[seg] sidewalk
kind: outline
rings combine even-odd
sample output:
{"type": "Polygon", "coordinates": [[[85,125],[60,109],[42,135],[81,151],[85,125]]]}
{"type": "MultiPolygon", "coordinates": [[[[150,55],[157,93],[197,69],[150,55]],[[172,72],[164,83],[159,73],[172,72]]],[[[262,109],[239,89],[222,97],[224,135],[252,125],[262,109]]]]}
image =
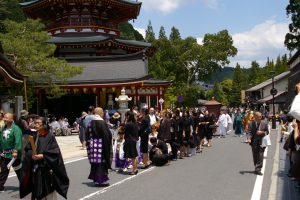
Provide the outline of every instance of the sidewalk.
{"type": "MultiPolygon", "coordinates": [[[[81,143],[80,143],[78,135],[72,135],[70,136],[56,136],[56,139],[61,151],[64,162],[69,161],[73,159],[86,157],[87,155],[87,151],[85,150],[81,150],[81,143]]],[[[14,174],[15,173],[12,167],[10,170],[10,174],[14,174]]]]}
{"type": "Polygon", "coordinates": [[[64,161],[67,161],[76,158],[84,157],[87,156],[87,151],[85,150],[81,150],[81,143],[80,143],[78,135],[72,135],[70,136],[57,136],[56,139],[60,148],[64,161]]]}
{"type": "Polygon", "coordinates": [[[292,180],[287,176],[290,165],[288,156],[283,148],[284,142],[279,144],[279,169],[278,174],[277,197],[278,200],[299,200],[300,198],[300,188],[297,187],[297,182],[292,180]]]}

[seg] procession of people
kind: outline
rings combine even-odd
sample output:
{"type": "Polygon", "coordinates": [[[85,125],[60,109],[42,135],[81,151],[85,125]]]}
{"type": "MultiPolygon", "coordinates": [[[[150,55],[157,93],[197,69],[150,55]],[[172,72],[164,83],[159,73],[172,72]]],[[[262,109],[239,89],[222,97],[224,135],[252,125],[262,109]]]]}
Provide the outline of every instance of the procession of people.
{"type": "MultiPolygon", "coordinates": [[[[233,136],[243,136],[251,148],[253,157],[254,171],[255,175],[263,175],[261,170],[263,166],[263,154],[268,144],[263,145],[265,138],[270,132],[269,120],[261,112],[243,108],[229,109],[223,106],[218,113],[211,113],[204,107],[184,109],[180,108],[163,110],[152,108],[131,109],[125,115],[125,120],[121,122],[121,115],[117,112],[110,116],[105,114],[102,108],[90,106],[87,113],[83,111],[79,123],[79,138],[82,145],[82,150],[86,150],[90,167],[90,172],[87,178],[91,180],[95,187],[109,187],[109,172],[114,171],[124,174],[137,175],[140,169],[145,169],[151,166],[167,166],[179,159],[183,159],[193,156],[200,155],[214,146],[213,141],[216,136],[222,140],[228,136],[232,125],[233,136]]],[[[0,147],[1,159],[0,182],[0,189],[2,193],[11,168],[14,169],[20,184],[19,190],[21,199],[31,193],[31,199],[56,199],[58,193],[66,199],[70,182],[67,174],[62,155],[54,134],[50,131],[48,118],[32,115],[22,109],[20,119],[16,120],[13,113],[0,112],[0,147]]],[[[299,148],[300,143],[299,128],[299,102],[300,84],[296,84],[297,93],[289,114],[281,115],[281,138],[279,142],[285,142],[284,147],[288,152],[290,164],[289,176],[300,182],[299,167],[300,163],[299,148]]]]}

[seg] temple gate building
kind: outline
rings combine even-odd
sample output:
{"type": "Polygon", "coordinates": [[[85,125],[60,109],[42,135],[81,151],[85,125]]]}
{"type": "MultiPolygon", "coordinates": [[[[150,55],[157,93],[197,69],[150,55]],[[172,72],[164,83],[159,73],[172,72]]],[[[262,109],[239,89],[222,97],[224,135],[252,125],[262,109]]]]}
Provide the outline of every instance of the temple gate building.
{"type": "Polygon", "coordinates": [[[74,113],[79,115],[81,111],[86,110],[89,105],[100,106],[107,109],[113,109],[117,107],[115,97],[119,96],[121,89],[125,87],[127,95],[133,99],[128,106],[145,104],[149,107],[155,106],[159,107],[159,99],[164,97],[164,92],[172,82],[152,79],[148,73],[148,58],[154,54],[155,50],[150,43],[140,41],[120,39],[120,35],[119,24],[125,22],[136,19],[140,12],[142,2],[127,0],[34,0],[21,3],[24,12],[30,17],[35,19],[40,18],[45,25],[48,32],[51,36],[49,42],[56,45],[55,57],[65,59],[71,64],[75,66],[83,66],[83,73],[68,80],[67,84],[59,84],[68,94],[59,99],[51,100],[46,98],[47,91],[42,87],[37,87],[38,103],[39,112],[47,108],[49,113],[74,113]]]}

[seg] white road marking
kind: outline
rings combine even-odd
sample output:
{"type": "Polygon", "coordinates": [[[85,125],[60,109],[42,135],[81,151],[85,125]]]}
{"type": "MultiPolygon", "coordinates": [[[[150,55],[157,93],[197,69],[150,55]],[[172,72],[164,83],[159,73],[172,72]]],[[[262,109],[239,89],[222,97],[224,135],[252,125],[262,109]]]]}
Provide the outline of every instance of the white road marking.
{"type": "MultiPolygon", "coordinates": [[[[64,164],[67,164],[75,162],[82,160],[87,159],[87,157],[84,157],[80,158],[68,161],[64,162],[64,164]]],[[[12,172],[12,175],[9,175],[8,178],[16,177],[16,176],[15,172],[12,172]]]]}
{"type": "Polygon", "coordinates": [[[67,164],[75,162],[89,158],[87,157],[81,157],[83,158],[79,158],[77,159],[64,162],[64,164],[67,164]]]}
{"type": "Polygon", "coordinates": [[[152,171],[155,167],[151,167],[148,169],[140,172],[136,175],[133,175],[127,178],[113,184],[107,187],[95,192],[88,195],[78,200],[82,200],[89,199],[92,197],[96,195],[98,195],[102,194],[106,192],[112,188],[116,186],[126,182],[137,177],[138,176],[144,173],[152,171]]]}
{"type": "Polygon", "coordinates": [[[266,159],[267,155],[268,147],[265,149],[263,162],[263,166],[261,170],[261,171],[263,174],[262,176],[258,175],[257,175],[254,187],[252,194],[251,200],[260,200],[261,198],[261,194],[263,182],[264,175],[266,163],[266,159]]]}

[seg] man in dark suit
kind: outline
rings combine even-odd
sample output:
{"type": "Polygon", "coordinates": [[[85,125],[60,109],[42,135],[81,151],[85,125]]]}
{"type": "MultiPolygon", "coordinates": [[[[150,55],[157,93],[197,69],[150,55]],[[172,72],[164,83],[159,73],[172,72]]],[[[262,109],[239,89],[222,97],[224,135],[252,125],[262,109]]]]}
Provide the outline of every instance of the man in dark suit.
{"type": "Polygon", "coordinates": [[[255,169],[255,174],[260,175],[262,175],[261,170],[261,169],[263,166],[263,156],[265,148],[266,147],[261,147],[263,137],[268,134],[269,134],[268,124],[266,122],[262,121],[262,115],[260,112],[256,112],[255,115],[255,120],[249,124],[249,135],[248,142],[251,146],[252,150],[253,158],[255,169]]]}

